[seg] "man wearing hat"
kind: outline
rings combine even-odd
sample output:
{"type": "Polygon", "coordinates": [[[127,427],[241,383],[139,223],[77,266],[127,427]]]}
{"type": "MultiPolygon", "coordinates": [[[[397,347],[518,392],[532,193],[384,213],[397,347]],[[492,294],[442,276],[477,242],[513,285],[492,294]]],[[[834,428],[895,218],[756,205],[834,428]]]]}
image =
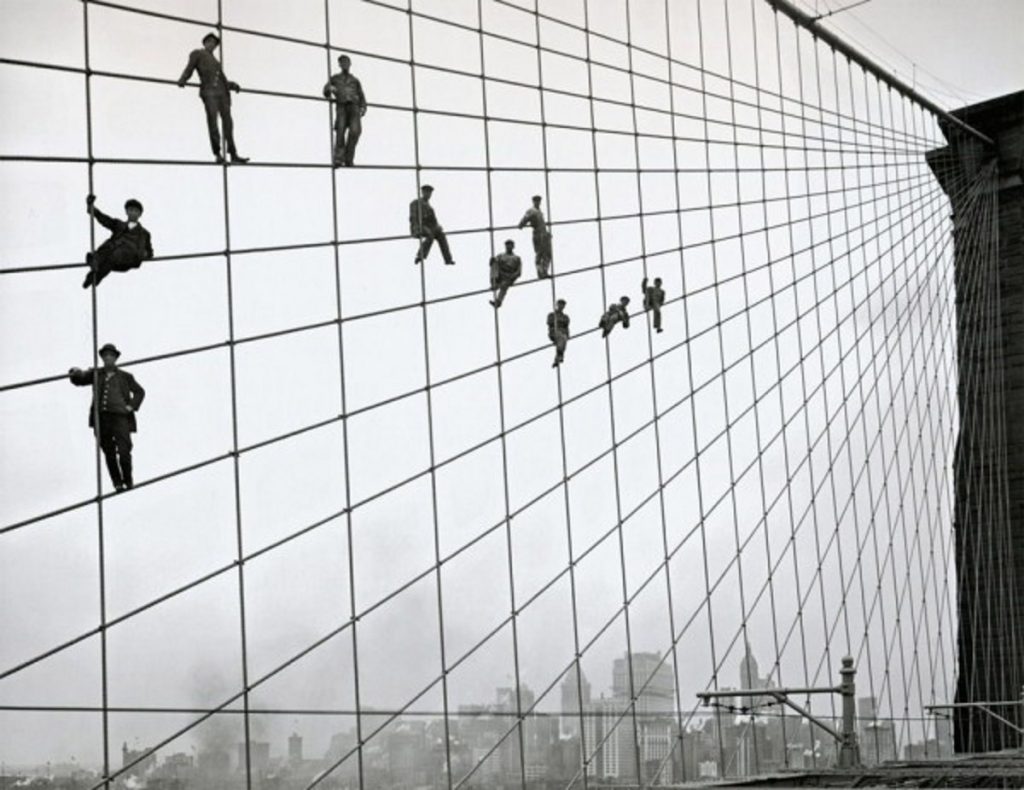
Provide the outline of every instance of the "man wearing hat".
{"type": "Polygon", "coordinates": [[[143,209],[142,204],[134,198],[127,200],[124,205],[126,220],[113,219],[95,207],[95,196],[91,194],[86,197],[87,212],[103,226],[112,232],[111,237],[102,243],[97,250],[86,254],[86,261],[90,268],[81,287],[86,288],[98,284],[112,271],[124,272],[139,267],[142,262],[153,257],[150,234],[139,222],[143,209]]]}
{"type": "Polygon", "coordinates": [[[361,117],[366,114],[367,107],[366,100],[359,80],[350,73],[351,59],[346,55],[342,55],[337,59],[342,71],[330,77],[323,90],[324,97],[328,99],[335,98],[335,140],[333,152],[333,167],[352,166],[354,162],[354,152],[361,133],[361,117]]]}
{"type": "Polygon", "coordinates": [[[521,229],[528,225],[532,226],[533,232],[533,245],[535,252],[535,263],[538,277],[545,278],[549,276],[549,270],[552,260],[551,235],[540,207],[542,198],[539,194],[532,197],[533,206],[526,211],[518,226],[521,229]]]}
{"type": "Polygon", "coordinates": [[[643,306],[645,311],[653,312],[653,326],[659,334],[663,331],[662,327],[661,310],[665,300],[665,293],[662,287],[662,282],[661,278],[655,278],[653,282],[653,286],[648,286],[648,278],[644,276],[641,287],[643,296],[643,306]]]}
{"type": "Polygon", "coordinates": [[[77,386],[93,386],[93,401],[90,407],[88,424],[97,434],[113,486],[119,492],[133,487],[131,450],[132,446],[131,434],[137,427],[135,415],[144,399],[145,392],[132,375],[116,366],[116,360],[121,354],[114,345],[108,343],[101,347],[98,352],[103,364],[103,368],[83,370],[74,366],[69,371],[70,382],[77,386]],[[95,422],[97,407],[99,414],[98,431],[95,422]]]}
{"type": "Polygon", "coordinates": [[[513,252],[515,244],[514,240],[508,239],[505,243],[505,252],[491,258],[490,263],[490,282],[492,291],[496,292],[490,304],[496,308],[501,306],[509,288],[522,274],[522,263],[520,257],[513,252]]]}
{"type": "Polygon", "coordinates": [[[410,235],[419,238],[421,242],[414,263],[419,264],[425,260],[435,240],[438,242],[446,265],[454,265],[446,237],[442,227],[438,223],[435,213],[429,202],[434,189],[431,185],[425,184],[421,186],[421,197],[411,201],[409,214],[410,228],[410,235]]]}
{"type": "Polygon", "coordinates": [[[205,108],[211,147],[218,164],[224,163],[217,120],[219,114],[222,121],[224,137],[232,163],[247,163],[249,158],[241,157],[237,152],[233,135],[233,123],[231,115],[231,101],[229,90],[239,92],[240,86],[227,78],[220,63],[213,53],[220,43],[219,35],[211,32],[204,36],[202,48],[191,51],[187,64],[178,81],[178,86],[183,88],[194,72],[198,71],[200,82],[199,94],[205,108]]]}
{"type": "Polygon", "coordinates": [[[607,311],[603,314],[598,326],[602,329],[602,338],[607,337],[612,330],[615,324],[621,322],[624,328],[629,329],[629,315],[627,307],[630,301],[629,296],[622,296],[618,303],[613,303],[608,307],[607,311]]]}
{"type": "Polygon", "coordinates": [[[570,317],[563,311],[567,302],[563,299],[558,299],[556,303],[556,309],[547,315],[548,338],[555,345],[556,353],[552,367],[558,367],[564,360],[564,355],[569,335],[570,317]]]}

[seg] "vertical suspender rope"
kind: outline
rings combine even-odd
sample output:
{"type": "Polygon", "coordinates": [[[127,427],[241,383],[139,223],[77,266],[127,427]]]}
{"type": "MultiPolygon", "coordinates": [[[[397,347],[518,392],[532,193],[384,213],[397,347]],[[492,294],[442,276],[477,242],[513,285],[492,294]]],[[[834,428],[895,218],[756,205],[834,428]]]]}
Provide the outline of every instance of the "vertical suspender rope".
{"type": "MultiPolygon", "coordinates": [[[[91,386],[93,431],[94,439],[94,466],[96,486],[99,626],[101,685],[100,693],[102,709],[101,717],[103,760],[103,778],[109,777],[111,768],[109,724],[109,683],[107,629],[106,580],[104,505],[102,481],[100,392],[97,384],[102,372],[97,350],[99,345],[97,280],[94,276],[90,290],[91,304],[91,332],[93,363],[91,386]]],[[[94,194],[94,171],[95,163],[93,146],[92,121],[89,0],[83,0],[82,5],[84,75],[86,121],[87,177],[89,194],[94,194]]],[[[95,252],[95,223],[90,211],[90,251],[95,252]]],[[[109,781],[104,781],[104,788],[110,788],[109,781]]]]}
{"type": "MultiPolygon", "coordinates": [[[[442,701],[444,717],[443,729],[445,742],[445,762],[447,787],[452,788],[452,771],[448,673],[445,639],[442,574],[441,569],[440,539],[438,524],[436,466],[433,411],[433,384],[431,373],[426,282],[427,261],[425,257],[419,262],[421,280],[423,348],[425,372],[427,419],[431,492],[431,514],[433,534],[438,630],[441,670],[442,701]]],[[[407,0],[408,28],[410,55],[410,68],[416,188],[419,197],[421,184],[421,172],[417,94],[417,81],[415,59],[415,27],[412,0],[407,0]]],[[[422,232],[422,220],[418,229],[422,232]]]]}
{"type": "MultiPolygon", "coordinates": [[[[755,430],[757,439],[760,495],[767,569],[774,655],[773,667],[767,677],[775,676],[779,685],[784,685],[782,678],[781,648],[779,639],[770,530],[769,508],[766,492],[759,410],[755,409],[755,430]]],[[[758,232],[764,239],[764,256],[766,261],[771,261],[771,245],[767,228],[769,224],[767,204],[767,178],[765,167],[764,93],[762,87],[755,4],[762,0],[751,0],[751,13],[753,36],[754,87],[757,98],[757,128],[761,222],[765,229],[758,232]]],[[[787,706],[781,706],[781,727],[783,743],[783,765],[789,768],[789,758],[787,724],[789,718],[787,706]]],[[[774,339],[776,369],[781,372],[778,350],[778,317],[774,297],[771,301],[772,335],[774,339]]],[[[751,358],[751,378],[754,397],[758,398],[758,392],[755,365],[751,358]]],[[[769,292],[775,293],[773,268],[768,268],[769,292]]],[[[750,338],[750,325],[748,319],[748,342],[750,338]]]]}
{"type": "MultiPolygon", "coordinates": [[[[616,509],[616,529],[619,554],[620,588],[622,596],[622,616],[624,621],[626,652],[624,659],[626,663],[629,699],[628,707],[633,741],[633,758],[637,782],[643,787],[636,709],[636,699],[629,603],[628,583],[625,562],[622,501],[620,486],[620,471],[611,360],[610,342],[604,338],[609,412],[608,416],[612,442],[612,460],[616,509]]],[[[598,244],[601,278],[601,288],[603,304],[608,304],[608,297],[605,268],[607,262],[604,250],[603,235],[601,189],[598,167],[597,135],[593,85],[593,63],[591,55],[591,37],[589,19],[589,6],[584,3],[584,26],[587,30],[585,41],[589,122],[591,129],[595,197],[598,220],[598,244]]],[[[616,727],[624,726],[621,717],[616,727]]]]}
{"type": "MultiPolygon", "coordinates": [[[[738,595],[740,607],[740,623],[737,636],[742,636],[744,648],[743,666],[747,669],[747,678],[740,677],[741,684],[750,686],[749,666],[746,662],[746,647],[748,643],[748,620],[747,595],[742,562],[742,552],[736,494],[737,477],[732,432],[727,430],[725,437],[729,479],[729,505],[731,509],[738,595]]],[[[720,367],[722,371],[721,388],[726,426],[732,424],[732,411],[727,380],[724,374],[726,369],[721,307],[721,288],[718,284],[718,246],[715,242],[715,213],[712,209],[710,216],[712,243],[711,251],[712,265],[716,280],[715,297],[715,318],[720,367]]],[[[740,199],[739,150],[736,129],[732,42],[728,4],[723,7],[730,111],[732,144],[730,154],[734,170],[737,203],[740,199]]],[[[749,334],[749,297],[746,278],[747,269],[743,238],[744,233],[742,211],[737,207],[736,212],[739,231],[739,256],[745,318],[749,334]]],[[[756,724],[751,719],[747,729],[752,745],[755,774],[762,772],[756,724]]],[[[708,185],[709,205],[712,201],[714,190],[710,170],[710,134],[705,146],[708,169],[708,185]]],[[[701,61],[703,64],[703,35],[701,34],[701,61]]]]}
{"type": "MultiPolygon", "coordinates": [[[[678,703],[679,685],[678,661],[675,639],[675,620],[671,581],[668,568],[668,531],[664,498],[665,478],[662,463],[662,445],[659,407],[657,395],[654,359],[653,330],[645,310],[644,319],[648,352],[647,357],[651,395],[651,418],[653,422],[656,467],[658,483],[658,506],[663,555],[660,567],[666,583],[665,591],[669,630],[669,641],[672,658],[673,683],[676,695],[676,722],[681,734],[682,728],[680,707],[678,703]]],[[[636,102],[636,77],[632,29],[632,0],[626,0],[625,8],[626,22],[626,44],[631,112],[634,163],[636,168],[636,191],[642,268],[645,283],[649,275],[647,257],[648,253],[644,223],[645,218],[642,183],[642,171],[639,127],[636,102]]],[[[641,758],[638,762],[639,783],[664,781],[661,776],[664,765],[660,766],[654,776],[647,777],[644,771],[643,746],[646,740],[642,734],[647,728],[641,723],[640,731],[636,733],[641,758]]],[[[659,664],[644,681],[644,686],[650,683],[663,664],[659,664]]],[[[671,79],[671,65],[666,65],[670,83],[671,79]]],[[[640,701],[634,697],[634,704],[640,701]]],[[[645,715],[651,715],[645,710],[645,715]]]]}
{"type": "MultiPolygon", "coordinates": [[[[696,487],[702,566],[705,596],[702,605],[707,609],[708,641],[712,671],[708,685],[716,691],[719,687],[718,666],[711,592],[710,572],[707,551],[708,540],[705,522],[706,508],[702,479],[704,466],[700,457],[698,425],[695,399],[691,396],[695,388],[691,348],[687,347],[687,386],[691,395],[689,402],[690,430],[694,443],[694,475],[696,487]]],[[[677,146],[673,142],[673,151],[677,231],[680,248],[680,266],[681,288],[685,337],[691,338],[689,306],[685,299],[688,293],[685,254],[685,236],[681,209],[682,196],[678,175],[680,171],[677,146]]],[[[718,768],[724,776],[726,761],[721,707],[714,708],[715,732],[718,749],[718,768]]],[[[669,0],[665,0],[665,22],[669,35],[669,58],[673,62],[671,46],[671,18],[669,0]]],[[[706,102],[706,88],[701,68],[700,94],[703,106],[706,102]]],[[[698,31],[701,36],[700,0],[696,2],[698,31]]],[[[677,116],[673,106],[672,127],[674,138],[676,134],[677,116]]]]}
{"type": "MultiPolygon", "coordinates": [[[[504,380],[503,375],[499,310],[496,306],[494,314],[495,356],[497,361],[496,374],[498,384],[500,441],[502,460],[502,484],[504,505],[505,541],[508,561],[509,599],[511,612],[510,623],[512,641],[516,718],[515,725],[519,759],[520,783],[523,790],[527,790],[526,746],[528,741],[524,736],[524,728],[518,626],[518,604],[516,595],[514,550],[508,478],[509,468],[506,429],[504,380]]],[[[487,75],[483,23],[483,0],[477,0],[476,8],[477,12],[481,98],[486,174],[487,202],[490,250],[494,256],[496,248],[494,226],[494,216],[492,172],[489,126],[489,109],[487,95],[487,75]]]]}
{"type": "MultiPolygon", "coordinates": [[[[250,690],[245,585],[244,536],[242,517],[239,451],[238,408],[238,392],[236,362],[236,353],[230,222],[230,180],[228,174],[228,164],[221,165],[224,213],[225,265],[229,338],[228,345],[230,376],[232,426],[232,459],[234,503],[236,518],[237,577],[239,602],[239,629],[243,691],[243,728],[246,789],[252,790],[251,722],[249,694],[250,690]]],[[[217,0],[217,33],[222,39],[223,27],[223,0],[217,0]]],[[[223,40],[221,46],[221,60],[223,64],[224,56],[223,40]]],[[[227,145],[227,136],[223,134],[222,145],[227,145]]]]}
{"type": "MultiPolygon", "coordinates": [[[[588,741],[596,743],[594,735],[594,720],[586,716],[584,708],[583,679],[576,578],[577,555],[573,536],[569,490],[570,483],[565,423],[565,405],[561,365],[555,367],[555,371],[561,469],[561,484],[566,530],[566,541],[573,635],[574,660],[571,670],[574,674],[579,732],[579,772],[582,778],[583,789],[588,790],[590,781],[590,761],[593,755],[588,754],[588,741]]],[[[550,184],[550,170],[548,158],[548,128],[546,120],[546,105],[539,6],[540,0],[534,0],[533,14],[542,148],[542,163],[544,179],[544,198],[547,204],[546,220],[549,228],[553,215],[550,184]]],[[[554,242],[550,241],[547,248],[541,248],[550,255],[549,268],[552,312],[556,309],[558,280],[558,274],[554,264],[554,242]]]]}
{"type": "MultiPolygon", "coordinates": [[[[807,654],[807,642],[804,622],[803,603],[800,599],[802,589],[794,524],[794,514],[792,488],[793,475],[791,471],[789,440],[783,430],[783,444],[787,485],[787,496],[790,519],[790,543],[786,550],[791,555],[797,594],[797,611],[796,618],[799,631],[804,685],[811,685],[807,654]]],[[[793,220],[792,205],[793,201],[790,185],[789,147],[785,145],[786,138],[793,136],[786,131],[786,124],[784,118],[781,123],[783,144],[783,170],[781,176],[785,181],[785,209],[788,234],[787,256],[791,264],[791,273],[795,278],[793,220]]],[[[776,63],[780,97],[779,101],[780,113],[785,111],[784,87],[785,79],[782,64],[781,36],[777,12],[773,16],[776,49],[776,63]]],[[[780,420],[785,426],[786,418],[784,393],[781,385],[778,392],[780,420]]],[[[798,322],[793,328],[797,337],[798,358],[802,361],[804,357],[798,322]]],[[[795,280],[790,287],[793,294],[795,307],[799,315],[795,280]]],[[[817,766],[817,753],[811,749],[812,766],[817,766]]],[[[807,709],[812,711],[812,702],[809,696],[805,702],[807,709]]],[[[781,354],[778,358],[778,374],[782,375],[781,354]]],[[[776,349],[778,353],[780,344],[776,339],[776,349]]],[[[803,106],[802,97],[800,107],[802,114],[803,106]]],[[[801,134],[806,134],[805,129],[801,128],[801,134]]]]}
{"type": "MultiPolygon", "coordinates": [[[[338,168],[332,167],[331,171],[333,252],[339,374],[339,384],[342,442],[342,458],[344,466],[345,534],[347,561],[349,612],[353,669],[353,688],[355,715],[357,776],[359,790],[364,787],[364,764],[358,641],[358,614],[355,579],[355,562],[351,500],[351,486],[347,398],[345,370],[344,326],[340,246],[340,234],[338,214],[338,168]]],[[[324,0],[325,50],[327,78],[331,80],[332,64],[330,0],[324,0]]],[[[327,101],[328,139],[333,164],[335,143],[333,136],[332,112],[336,112],[334,103],[329,97],[327,101]]]]}

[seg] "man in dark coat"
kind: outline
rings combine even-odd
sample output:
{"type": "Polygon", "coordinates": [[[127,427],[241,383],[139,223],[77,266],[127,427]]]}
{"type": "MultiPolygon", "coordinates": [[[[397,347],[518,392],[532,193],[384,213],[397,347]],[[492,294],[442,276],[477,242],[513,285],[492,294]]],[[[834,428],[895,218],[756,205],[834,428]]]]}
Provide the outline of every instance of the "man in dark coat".
{"type": "Polygon", "coordinates": [[[556,303],[556,309],[547,315],[548,338],[555,345],[556,353],[552,367],[558,367],[564,360],[564,354],[570,334],[569,330],[570,318],[564,311],[566,304],[565,299],[558,299],[556,303]]]}
{"type": "Polygon", "coordinates": [[[538,277],[545,278],[550,276],[549,271],[552,260],[551,234],[541,208],[542,196],[535,194],[532,198],[532,207],[528,209],[517,226],[521,229],[528,225],[532,226],[532,239],[535,252],[535,264],[538,277]]]}
{"type": "Polygon", "coordinates": [[[490,263],[490,282],[491,288],[495,293],[495,297],[490,302],[496,309],[501,306],[509,288],[522,274],[522,262],[519,256],[513,253],[515,242],[510,239],[505,241],[505,252],[491,258],[490,263]]]}
{"type": "Polygon", "coordinates": [[[454,265],[444,230],[438,222],[434,211],[429,202],[434,189],[431,185],[425,184],[421,186],[421,196],[411,202],[409,211],[410,235],[419,238],[421,242],[414,263],[419,264],[425,260],[435,240],[438,242],[446,265],[454,265]]]}
{"type": "Polygon", "coordinates": [[[337,59],[342,72],[332,76],[324,86],[323,94],[326,99],[335,99],[335,140],[333,152],[333,167],[352,166],[354,162],[354,152],[361,133],[361,118],[367,111],[366,99],[359,80],[350,73],[351,59],[346,55],[342,55],[337,59]]]}
{"type": "Polygon", "coordinates": [[[630,301],[629,296],[622,296],[618,303],[612,303],[607,310],[602,316],[598,325],[602,330],[602,336],[603,338],[608,336],[616,324],[621,322],[624,328],[629,329],[629,315],[627,307],[630,301]]]}
{"type": "Polygon", "coordinates": [[[145,392],[132,375],[116,366],[116,360],[121,354],[113,344],[107,344],[99,349],[99,355],[103,362],[103,368],[85,370],[75,367],[69,370],[70,382],[77,386],[93,386],[93,399],[89,413],[89,425],[97,434],[112,483],[116,491],[123,491],[133,487],[131,450],[132,446],[131,433],[137,431],[136,414],[145,396],[145,392]],[[95,420],[98,404],[99,415],[98,431],[95,420]]]}
{"type": "Polygon", "coordinates": [[[653,312],[653,323],[654,327],[659,334],[663,331],[662,326],[661,309],[665,300],[665,293],[662,287],[662,282],[661,278],[655,278],[653,282],[653,286],[648,286],[648,278],[644,276],[641,286],[643,297],[643,306],[645,311],[653,312]]]}
{"type": "Polygon", "coordinates": [[[194,72],[198,72],[200,83],[199,94],[205,109],[211,148],[218,164],[224,163],[218,127],[218,114],[222,120],[224,137],[232,163],[244,163],[250,161],[237,153],[233,133],[233,122],[231,114],[231,99],[229,91],[240,92],[240,86],[227,78],[220,63],[212,52],[219,46],[220,38],[212,32],[203,37],[202,48],[191,51],[187,64],[178,81],[178,86],[183,88],[194,72]]]}
{"type": "Polygon", "coordinates": [[[111,237],[101,244],[95,253],[87,253],[86,260],[90,268],[83,283],[83,289],[98,284],[112,271],[124,272],[139,267],[143,261],[151,259],[153,255],[150,234],[139,222],[143,209],[142,204],[134,198],[127,200],[124,205],[127,220],[114,219],[95,207],[95,196],[90,194],[86,197],[87,212],[103,226],[112,232],[111,237]]]}

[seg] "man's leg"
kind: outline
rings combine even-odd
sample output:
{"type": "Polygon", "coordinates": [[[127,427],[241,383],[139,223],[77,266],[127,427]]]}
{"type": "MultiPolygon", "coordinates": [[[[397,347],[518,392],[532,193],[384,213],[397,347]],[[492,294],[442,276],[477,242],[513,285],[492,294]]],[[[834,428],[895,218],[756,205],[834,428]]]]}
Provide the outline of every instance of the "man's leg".
{"type": "Polygon", "coordinates": [[[103,279],[109,274],[112,269],[112,263],[109,255],[96,253],[91,259],[92,265],[83,282],[83,288],[88,288],[94,284],[98,286],[103,279]]]}
{"type": "Polygon", "coordinates": [[[653,307],[654,317],[654,327],[658,333],[662,331],[662,323],[661,310],[660,306],[656,305],[653,307]]]}
{"type": "Polygon", "coordinates": [[[103,453],[110,478],[114,488],[120,490],[123,485],[123,481],[117,457],[117,450],[114,433],[114,424],[113,419],[114,415],[101,413],[100,418],[99,436],[100,446],[103,453]]]}
{"type": "Polygon", "coordinates": [[[434,237],[437,239],[445,264],[450,265],[454,263],[447,240],[446,236],[441,226],[437,226],[433,231],[434,237]]]}
{"type": "Polygon", "coordinates": [[[497,296],[492,304],[496,307],[500,307],[502,304],[510,286],[509,281],[500,280],[497,296]]]}
{"type": "Polygon", "coordinates": [[[545,278],[549,276],[549,270],[551,261],[550,244],[550,236],[546,233],[541,234],[535,234],[533,240],[535,252],[535,261],[538,277],[545,278]]]}
{"type": "Polygon", "coordinates": [[[433,245],[433,235],[432,230],[428,228],[424,228],[421,232],[421,239],[419,249],[417,255],[417,262],[425,261],[433,245]]]}
{"type": "Polygon", "coordinates": [[[339,167],[344,165],[345,154],[344,149],[345,145],[344,140],[345,127],[344,122],[345,121],[343,109],[342,105],[336,105],[336,110],[334,126],[334,142],[332,152],[332,163],[334,167],[339,167]]]}
{"type": "Polygon", "coordinates": [[[233,157],[237,157],[237,151],[233,135],[233,122],[231,112],[231,102],[229,94],[226,92],[218,98],[218,108],[222,121],[224,139],[229,155],[233,157]]]}
{"type": "Polygon", "coordinates": [[[217,118],[218,116],[218,98],[214,96],[203,96],[202,99],[205,111],[211,148],[215,156],[219,158],[222,157],[220,137],[217,118]]]}
{"type": "Polygon", "coordinates": [[[344,104],[348,130],[345,139],[345,164],[348,166],[354,166],[354,156],[357,143],[361,135],[361,120],[359,106],[353,103],[344,104]]]}
{"type": "Polygon", "coordinates": [[[133,487],[133,476],[131,452],[132,448],[132,443],[130,429],[130,419],[125,415],[116,415],[114,424],[113,439],[117,450],[117,454],[120,467],[120,474],[123,484],[129,489],[133,487]]]}

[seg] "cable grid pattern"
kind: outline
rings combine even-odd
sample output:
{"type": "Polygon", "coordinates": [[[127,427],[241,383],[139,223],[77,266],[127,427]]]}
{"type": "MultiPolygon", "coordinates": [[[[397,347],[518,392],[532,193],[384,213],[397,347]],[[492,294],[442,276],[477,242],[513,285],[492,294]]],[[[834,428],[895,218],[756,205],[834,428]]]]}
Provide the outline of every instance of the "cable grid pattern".
{"type": "MultiPolygon", "coordinates": [[[[0,552],[16,561],[38,535],[92,522],[96,605],[89,619],[0,651],[0,730],[44,718],[99,735],[93,787],[133,786],[159,755],[197,748],[194,781],[201,782],[212,748],[238,755],[229,786],[243,787],[535,787],[650,786],[833,762],[832,746],[764,697],[701,709],[694,694],[737,687],[834,684],[840,656],[854,656],[860,693],[874,702],[859,714],[865,760],[942,740],[924,705],[952,700],[957,677],[954,525],[1005,521],[1005,428],[995,416],[1002,393],[990,331],[999,318],[993,170],[959,185],[955,269],[948,201],[923,156],[945,144],[936,115],[869,75],[761,0],[620,0],[606,4],[522,0],[322,0],[321,33],[297,36],[245,24],[237,1],[215,0],[215,14],[196,18],[104,0],[65,0],[81,10],[82,61],[39,61],[0,52],[0,71],[72,81],[83,90],[85,147],[79,152],[0,151],[5,181],[39,168],[68,168],[93,191],[135,167],[219,189],[223,239],[157,256],[124,282],[223,271],[224,332],[184,344],[153,343],[124,364],[163,385],[220,369],[228,431],[166,461],[142,433],[153,459],[130,494],[110,491],[95,447],[93,492],[67,485],[40,508],[13,495],[0,520],[0,552]],[[257,156],[241,170],[190,157],[112,154],[96,147],[97,90],[168,90],[174,79],[95,65],[98,20],[173,32],[216,29],[227,69],[254,43],[331,63],[343,51],[364,71],[370,111],[355,168],[330,167],[334,107],[320,96],[256,79],[239,97],[317,114],[316,154],[293,160],[257,156]],[[206,560],[132,600],[124,579],[162,558],[130,553],[152,505],[217,493],[231,500],[179,540],[210,535],[206,560]],[[516,227],[507,193],[528,183],[542,196],[555,243],[551,279],[520,278],[491,321],[486,305],[486,259],[516,227]],[[381,210],[395,183],[412,196],[430,176],[448,212],[486,218],[449,231],[458,266],[411,265],[415,241],[386,224],[367,234],[352,221],[381,210]],[[196,625],[196,649],[215,644],[224,680],[191,699],[147,690],[164,682],[133,646],[148,633],[179,638],[218,606],[237,629],[229,635],[196,625]],[[274,200],[275,179],[292,172],[330,189],[327,235],[275,243],[250,232],[252,191],[274,200]],[[252,321],[250,270],[268,260],[284,278],[298,255],[325,261],[327,308],[284,326],[252,321]],[[324,368],[330,402],[305,419],[269,420],[275,389],[304,386],[252,366],[260,352],[274,369],[290,354],[324,368]],[[635,327],[601,338],[593,322],[618,293],[656,275],[666,281],[663,336],[634,308],[635,327]],[[957,429],[965,420],[978,447],[993,449],[993,474],[971,481],[964,512],[953,514],[957,429]],[[259,742],[299,728],[320,757],[271,770],[259,742]],[[575,328],[562,367],[551,369],[542,318],[563,297],[575,328]],[[86,662],[97,694],[38,695],[39,682],[86,662]],[[443,161],[433,150],[449,127],[475,136],[460,161],[443,161]],[[273,606],[303,588],[328,617],[273,606]],[[395,152],[372,142],[390,123],[410,144],[395,152]],[[362,14],[384,33],[362,40],[345,26],[362,14]],[[468,335],[485,338],[487,358],[450,349],[468,335]],[[506,155],[509,134],[536,143],[525,160],[506,155]],[[422,743],[413,768],[394,756],[404,738],[422,743]],[[395,384],[367,389],[368,355],[395,384]],[[141,732],[145,743],[116,760],[118,744],[141,732]],[[312,473],[311,447],[326,456],[327,479],[312,473]],[[470,409],[492,416],[458,433],[470,409]],[[407,446],[385,449],[412,419],[407,446]],[[461,99],[443,107],[436,85],[461,99]],[[977,413],[959,414],[957,389],[977,413]],[[297,550],[315,564],[289,566],[297,550]],[[300,471],[322,487],[302,490],[300,471]]],[[[60,366],[0,378],[0,416],[15,445],[28,398],[53,391],[73,410],[60,366]]],[[[5,304],[23,281],[73,277],[85,265],[70,259],[25,261],[5,252],[0,268],[5,304]]],[[[979,572],[959,583],[1011,578],[998,546],[977,540],[979,572]]],[[[90,288],[89,341],[105,341],[107,297],[90,288]]],[[[834,723],[834,701],[808,698],[800,704],[834,723]]],[[[31,617],[32,598],[11,594],[13,615],[31,617]]],[[[172,517],[159,540],[177,541],[172,517]]],[[[183,412],[152,405],[169,421],[183,412]]]]}

